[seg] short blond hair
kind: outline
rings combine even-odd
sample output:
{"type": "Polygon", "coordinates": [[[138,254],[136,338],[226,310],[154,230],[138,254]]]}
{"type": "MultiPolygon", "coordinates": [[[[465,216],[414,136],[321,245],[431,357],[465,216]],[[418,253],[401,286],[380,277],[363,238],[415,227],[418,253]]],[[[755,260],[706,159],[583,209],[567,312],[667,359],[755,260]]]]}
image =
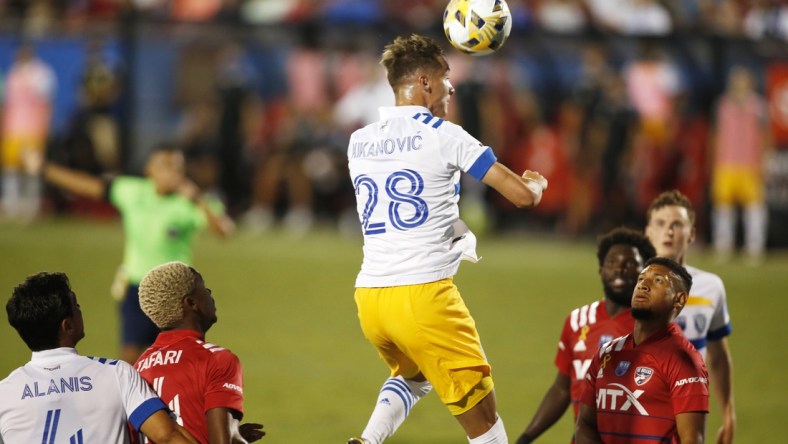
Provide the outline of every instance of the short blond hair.
{"type": "Polygon", "coordinates": [[[142,311],[162,330],[170,329],[183,319],[183,311],[182,304],[183,298],[193,292],[196,282],[196,275],[193,268],[183,262],[173,261],[158,266],[150,270],[143,278],[139,286],[139,301],[142,311]]]}

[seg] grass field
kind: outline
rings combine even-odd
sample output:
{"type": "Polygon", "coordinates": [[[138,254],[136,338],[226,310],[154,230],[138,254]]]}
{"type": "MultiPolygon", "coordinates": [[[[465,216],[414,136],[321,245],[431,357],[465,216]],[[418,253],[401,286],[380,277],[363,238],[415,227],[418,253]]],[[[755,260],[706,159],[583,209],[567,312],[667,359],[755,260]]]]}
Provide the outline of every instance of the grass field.
{"type": "MultiPolygon", "coordinates": [[[[361,240],[344,238],[330,232],[318,232],[298,240],[274,231],[256,239],[240,234],[225,242],[206,236],[198,240],[194,262],[216,297],[219,322],[208,334],[208,340],[234,350],[244,364],[246,419],[265,423],[268,443],[340,443],[363,428],[387,369],[364,339],[357,324],[352,287],[361,259],[361,240]]],[[[477,264],[463,264],[456,281],[477,322],[487,354],[493,366],[500,411],[512,441],[526,425],[556,373],[552,362],[562,321],[571,309],[601,297],[594,245],[590,241],[570,243],[534,236],[521,235],[481,240],[478,251],[484,260],[477,264]]],[[[754,269],[738,263],[718,264],[700,251],[691,253],[691,263],[719,274],[726,283],[734,329],[730,342],[735,364],[735,387],[738,418],[737,443],[774,443],[783,440],[788,428],[783,417],[788,393],[788,348],[783,324],[788,308],[788,254],[772,254],[764,265],[754,269]]],[[[13,286],[30,274],[40,271],[66,271],[82,306],[87,332],[78,349],[83,354],[113,356],[117,353],[118,333],[116,308],[107,291],[121,256],[122,234],[117,221],[54,220],[23,228],[0,227],[0,300],[5,304],[13,286]]],[[[465,442],[462,431],[433,393],[418,406],[390,443],[437,444],[465,442]]],[[[29,359],[29,352],[3,317],[0,323],[0,378],[29,359]]],[[[569,413],[538,442],[566,444],[572,432],[569,413]]],[[[721,420],[714,399],[706,439],[711,443],[721,420]]]]}

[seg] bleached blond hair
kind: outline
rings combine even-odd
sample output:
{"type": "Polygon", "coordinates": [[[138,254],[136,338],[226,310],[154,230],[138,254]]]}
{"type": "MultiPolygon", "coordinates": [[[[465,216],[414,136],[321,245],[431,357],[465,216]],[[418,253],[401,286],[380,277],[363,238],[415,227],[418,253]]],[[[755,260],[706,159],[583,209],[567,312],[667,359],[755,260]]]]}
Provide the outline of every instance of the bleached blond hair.
{"type": "Polygon", "coordinates": [[[192,293],[195,287],[196,279],[195,273],[191,267],[183,262],[173,261],[158,266],[150,270],[143,278],[139,286],[139,302],[142,310],[160,329],[164,330],[174,327],[176,323],[183,319],[183,311],[182,302],[184,297],[192,293]]]}

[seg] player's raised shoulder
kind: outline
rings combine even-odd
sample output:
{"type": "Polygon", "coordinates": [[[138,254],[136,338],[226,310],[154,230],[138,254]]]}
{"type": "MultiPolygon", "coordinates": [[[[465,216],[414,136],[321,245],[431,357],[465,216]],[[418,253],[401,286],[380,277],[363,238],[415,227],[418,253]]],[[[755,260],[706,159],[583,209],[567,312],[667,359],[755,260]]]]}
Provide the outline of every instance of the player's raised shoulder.
{"type": "Polygon", "coordinates": [[[436,132],[440,134],[443,137],[450,137],[465,140],[469,139],[476,142],[479,146],[484,146],[484,144],[478,140],[469,133],[460,125],[450,121],[444,120],[442,124],[435,128],[436,132]]]}

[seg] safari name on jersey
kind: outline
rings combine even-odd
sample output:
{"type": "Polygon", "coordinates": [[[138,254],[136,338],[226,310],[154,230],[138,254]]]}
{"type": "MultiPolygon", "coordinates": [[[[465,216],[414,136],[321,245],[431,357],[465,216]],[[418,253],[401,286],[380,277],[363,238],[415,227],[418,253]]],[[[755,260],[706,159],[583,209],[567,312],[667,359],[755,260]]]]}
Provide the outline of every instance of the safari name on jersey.
{"type": "Polygon", "coordinates": [[[156,351],[138,363],[136,366],[137,371],[142,371],[154,366],[177,364],[180,360],[182,354],[182,350],[170,350],[163,353],[160,351],[156,351]]]}
{"type": "Polygon", "coordinates": [[[419,133],[402,137],[394,138],[390,138],[374,141],[364,141],[352,143],[352,153],[351,158],[374,157],[393,154],[396,152],[400,153],[420,150],[422,147],[423,136],[419,133]]]}
{"type": "Polygon", "coordinates": [[[21,399],[41,397],[53,394],[60,394],[70,392],[91,391],[93,387],[90,376],[77,376],[65,378],[62,377],[58,380],[53,378],[48,381],[35,381],[25,384],[22,394],[21,399]]]}

